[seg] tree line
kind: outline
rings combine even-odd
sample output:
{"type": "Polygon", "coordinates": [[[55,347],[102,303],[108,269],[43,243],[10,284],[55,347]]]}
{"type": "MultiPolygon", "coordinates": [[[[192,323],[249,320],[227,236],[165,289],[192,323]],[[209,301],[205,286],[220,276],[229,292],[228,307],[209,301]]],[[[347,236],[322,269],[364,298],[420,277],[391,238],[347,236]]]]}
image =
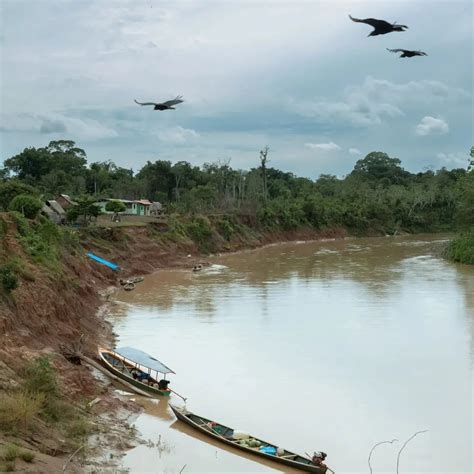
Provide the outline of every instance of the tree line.
{"type": "Polygon", "coordinates": [[[50,141],[44,148],[27,148],[20,153],[5,160],[0,171],[0,206],[5,210],[25,210],[25,194],[46,200],[61,194],[68,194],[77,199],[86,198],[90,201],[105,197],[125,199],[147,199],[164,203],[169,213],[237,214],[246,216],[257,224],[271,228],[294,229],[308,224],[316,229],[341,226],[356,234],[382,233],[437,231],[470,228],[474,225],[474,147],[471,151],[472,162],[466,168],[430,170],[412,173],[404,169],[400,160],[381,152],[372,152],[357,162],[351,172],[343,178],[325,174],[314,180],[298,176],[269,166],[270,151],[267,146],[256,155],[256,166],[248,170],[233,169],[229,160],[196,166],[184,161],[173,163],[163,160],[149,161],[137,172],[117,166],[112,160],[95,162],[88,165],[85,151],[69,140],[50,141]]]}

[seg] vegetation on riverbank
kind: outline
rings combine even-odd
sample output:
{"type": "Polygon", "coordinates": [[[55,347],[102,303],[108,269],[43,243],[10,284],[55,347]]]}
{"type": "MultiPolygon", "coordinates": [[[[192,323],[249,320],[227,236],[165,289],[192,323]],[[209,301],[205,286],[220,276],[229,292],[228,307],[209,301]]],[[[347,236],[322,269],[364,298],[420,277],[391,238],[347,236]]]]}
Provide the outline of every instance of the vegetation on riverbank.
{"type": "MultiPolygon", "coordinates": [[[[473,173],[463,168],[412,173],[404,169],[400,160],[381,152],[373,152],[357,161],[352,172],[342,179],[331,175],[322,175],[316,180],[301,177],[268,166],[270,153],[267,148],[262,150],[254,168],[247,170],[235,170],[230,165],[230,161],[204,164],[201,168],[184,161],[174,163],[161,160],[147,162],[136,174],[131,170],[119,167],[111,161],[93,163],[87,166],[86,153],[73,142],[63,140],[52,142],[44,148],[27,148],[22,153],[5,160],[0,187],[0,204],[6,211],[17,195],[28,194],[27,190],[44,198],[53,197],[60,193],[68,193],[75,197],[136,199],[145,198],[165,204],[168,214],[176,213],[182,216],[201,215],[245,216],[249,225],[270,230],[293,230],[307,226],[318,230],[342,226],[354,235],[391,234],[399,232],[424,232],[451,231],[456,229],[460,200],[469,182],[465,176],[473,173]]],[[[14,203],[13,209],[19,209],[24,202],[24,197],[14,203]]],[[[204,229],[197,224],[191,232],[199,233],[204,229]]],[[[29,209],[34,208],[34,203],[30,202],[29,209]]]]}

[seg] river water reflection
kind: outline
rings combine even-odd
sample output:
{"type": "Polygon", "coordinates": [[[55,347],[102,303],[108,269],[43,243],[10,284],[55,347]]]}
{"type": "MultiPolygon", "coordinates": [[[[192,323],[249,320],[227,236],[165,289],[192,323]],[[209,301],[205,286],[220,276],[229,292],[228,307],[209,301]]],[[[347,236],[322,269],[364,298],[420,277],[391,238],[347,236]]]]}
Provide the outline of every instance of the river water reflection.
{"type": "MultiPolygon", "coordinates": [[[[212,258],[212,265],[197,274],[186,270],[166,270],[146,277],[134,292],[121,292],[118,297],[120,304],[112,318],[120,345],[132,345],[156,356],[176,371],[171,387],[188,397],[187,408],[297,452],[327,451],[327,463],[338,473],[367,473],[367,456],[374,443],[398,437],[401,442],[379,446],[372,457],[373,472],[395,472],[397,453],[404,441],[416,431],[428,429],[408,444],[401,457],[400,473],[472,473],[473,418],[472,414],[473,350],[471,345],[474,323],[474,269],[448,263],[437,256],[444,242],[441,236],[414,236],[394,238],[349,239],[338,241],[284,244],[248,252],[212,258]]],[[[178,473],[186,463],[185,473],[278,471],[278,466],[238,455],[200,437],[175,420],[165,401],[146,401],[146,411],[135,423],[146,439],[156,442],[161,434],[160,448],[140,446],[126,454],[123,465],[135,473],[159,472],[178,473]]]]}

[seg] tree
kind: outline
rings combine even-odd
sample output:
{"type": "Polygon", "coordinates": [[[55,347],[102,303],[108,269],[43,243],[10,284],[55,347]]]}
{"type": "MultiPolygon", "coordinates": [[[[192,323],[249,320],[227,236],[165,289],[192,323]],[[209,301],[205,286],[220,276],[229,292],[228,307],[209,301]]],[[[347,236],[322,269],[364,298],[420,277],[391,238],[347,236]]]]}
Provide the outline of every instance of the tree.
{"type": "Polygon", "coordinates": [[[116,221],[120,221],[119,213],[123,212],[127,209],[124,203],[120,201],[116,200],[112,200],[108,202],[107,203],[105,209],[109,212],[113,212],[113,214],[111,220],[115,222],[116,221]]]}
{"type": "Polygon", "coordinates": [[[267,199],[267,179],[266,164],[268,160],[267,155],[268,157],[269,147],[267,146],[266,145],[264,149],[260,151],[261,171],[262,176],[263,192],[263,196],[265,202],[267,199]]]}
{"type": "Polygon", "coordinates": [[[34,219],[42,208],[43,204],[41,200],[33,196],[22,194],[24,195],[19,195],[12,199],[9,206],[9,210],[20,212],[26,217],[30,219],[34,219]]]}
{"type": "Polygon", "coordinates": [[[385,180],[385,184],[402,184],[411,174],[403,169],[400,165],[401,161],[397,158],[390,158],[387,153],[379,152],[371,152],[364,158],[357,161],[353,171],[351,172],[350,176],[355,177],[360,177],[377,181],[385,180]]]}
{"type": "Polygon", "coordinates": [[[20,153],[4,161],[4,169],[12,173],[20,180],[26,181],[32,184],[36,183],[45,175],[51,171],[53,163],[52,164],[51,156],[46,149],[42,148],[37,149],[33,147],[30,148],[26,148],[20,153]]]}
{"type": "Polygon", "coordinates": [[[18,195],[24,195],[37,196],[38,194],[34,188],[15,179],[16,180],[11,180],[0,183],[0,206],[5,211],[9,209],[10,202],[18,195]]]}
{"type": "Polygon", "coordinates": [[[83,225],[87,225],[91,221],[92,217],[96,217],[100,215],[101,211],[100,207],[95,204],[95,199],[88,197],[83,197],[78,200],[76,205],[73,206],[68,209],[67,214],[68,220],[71,222],[76,222],[81,216],[83,225]]]}

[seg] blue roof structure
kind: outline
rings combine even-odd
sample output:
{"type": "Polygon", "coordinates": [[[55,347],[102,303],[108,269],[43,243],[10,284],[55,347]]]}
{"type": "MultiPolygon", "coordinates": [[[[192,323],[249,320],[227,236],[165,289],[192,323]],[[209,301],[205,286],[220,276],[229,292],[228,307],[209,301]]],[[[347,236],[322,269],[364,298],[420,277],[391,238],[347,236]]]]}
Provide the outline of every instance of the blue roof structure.
{"type": "Polygon", "coordinates": [[[175,372],[159,361],[153,357],[140,350],[130,347],[123,347],[115,350],[116,353],[127,359],[131,361],[139,364],[160,373],[166,374],[175,372]]]}

